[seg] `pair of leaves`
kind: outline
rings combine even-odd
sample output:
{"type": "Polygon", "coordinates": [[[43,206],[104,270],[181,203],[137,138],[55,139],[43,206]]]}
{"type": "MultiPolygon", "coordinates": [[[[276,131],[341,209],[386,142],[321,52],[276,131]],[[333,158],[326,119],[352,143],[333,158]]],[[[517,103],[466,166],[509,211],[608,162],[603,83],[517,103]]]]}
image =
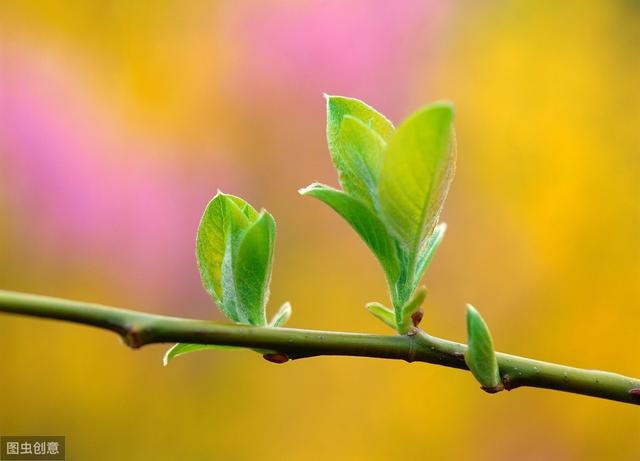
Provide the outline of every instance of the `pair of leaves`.
{"type": "Polygon", "coordinates": [[[199,269],[203,285],[227,317],[234,322],[255,325],[266,325],[265,305],[268,299],[275,231],[275,222],[272,216],[263,209],[260,213],[240,198],[219,192],[207,206],[199,226],[196,242],[196,252],[199,269]]]}
{"type": "MultiPolygon", "coordinates": [[[[236,323],[263,326],[267,325],[266,314],[266,305],[268,300],[275,238],[275,222],[272,216],[265,210],[258,212],[241,198],[219,192],[207,205],[199,225],[196,242],[196,256],[203,286],[211,296],[228,319],[236,323]]],[[[176,344],[165,355],[165,364],[174,357],[198,350],[230,347],[193,344],[176,344]]],[[[285,303],[271,321],[270,326],[282,326],[291,315],[291,307],[289,303],[285,303]]]]}
{"type": "Polygon", "coordinates": [[[336,96],[327,96],[327,138],[332,160],[337,171],[342,191],[317,183],[300,190],[302,194],[315,197],[327,204],[343,217],[359,235],[375,255],[382,267],[388,284],[394,309],[395,327],[401,332],[404,307],[413,300],[416,289],[447,228],[443,225],[435,227],[454,172],[455,156],[455,143],[453,137],[453,107],[447,103],[436,103],[419,110],[403,122],[397,129],[381,114],[359,100],[336,96]]]}

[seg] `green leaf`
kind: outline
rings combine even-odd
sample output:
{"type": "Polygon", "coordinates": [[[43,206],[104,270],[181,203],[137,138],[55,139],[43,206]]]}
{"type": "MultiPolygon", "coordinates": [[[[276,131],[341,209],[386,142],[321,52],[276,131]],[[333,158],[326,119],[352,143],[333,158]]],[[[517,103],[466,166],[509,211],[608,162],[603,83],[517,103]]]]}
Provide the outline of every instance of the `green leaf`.
{"type": "Polygon", "coordinates": [[[380,303],[376,302],[373,302],[366,304],[366,309],[374,316],[380,320],[392,329],[396,330],[396,323],[394,311],[388,308],[380,303]]]}
{"type": "Polygon", "coordinates": [[[436,224],[454,172],[455,144],[453,137],[453,107],[448,103],[436,103],[418,111],[405,120],[398,128],[385,153],[380,179],[378,192],[383,220],[406,248],[409,257],[410,265],[414,264],[418,251],[422,246],[424,239],[430,236],[436,224]]]}
{"type": "Polygon", "coordinates": [[[340,170],[340,182],[345,192],[365,202],[374,211],[378,206],[377,188],[383,161],[383,155],[387,145],[383,139],[363,122],[351,116],[346,115],[343,120],[338,138],[341,148],[343,166],[340,170]]]}
{"type": "Polygon", "coordinates": [[[250,205],[240,198],[218,192],[206,209],[200,224],[196,244],[196,253],[202,281],[205,288],[211,295],[225,315],[234,322],[261,325],[266,325],[265,306],[267,302],[275,234],[275,223],[272,216],[265,211],[258,214],[250,205]]]}
{"type": "Polygon", "coordinates": [[[248,322],[253,325],[266,325],[265,307],[268,300],[272,261],[272,257],[275,238],[275,222],[272,216],[266,211],[262,211],[256,221],[246,230],[239,243],[233,271],[234,281],[238,303],[238,307],[248,322]]]}
{"type": "Polygon", "coordinates": [[[230,350],[241,349],[238,347],[233,346],[217,345],[196,344],[184,343],[178,343],[173,346],[167,350],[163,358],[163,365],[167,366],[170,361],[175,358],[182,355],[193,352],[204,350],[214,349],[219,350],[230,350]]]}
{"type": "Polygon", "coordinates": [[[202,282],[207,292],[213,297],[217,304],[221,307],[223,303],[222,288],[222,267],[227,241],[227,226],[226,221],[227,209],[230,203],[237,205],[248,219],[253,221],[257,216],[256,211],[240,198],[223,193],[219,191],[207,206],[199,224],[196,242],[196,255],[202,282]]]}
{"type": "Polygon", "coordinates": [[[285,302],[273,317],[269,325],[272,327],[279,327],[284,326],[291,316],[292,312],[292,308],[290,302],[285,302]]]}
{"type": "Polygon", "coordinates": [[[348,115],[360,120],[373,130],[387,143],[392,137],[395,130],[392,123],[384,116],[368,105],[358,99],[339,96],[324,95],[327,101],[327,135],[329,147],[333,155],[334,142],[341,126],[343,117],[348,115]]]}
{"type": "Polygon", "coordinates": [[[406,334],[410,330],[413,325],[413,321],[412,317],[420,308],[426,297],[427,291],[426,287],[423,286],[417,290],[410,300],[402,307],[398,321],[398,332],[401,334],[406,334]]]}
{"type": "Polygon", "coordinates": [[[398,253],[397,242],[388,232],[381,220],[365,204],[342,191],[317,183],[315,183],[299,191],[303,195],[309,195],[322,201],[332,208],[347,221],[360,236],[374,254],[383,268],[389,285],[392,290],[400,275],[400,261],[398,253]]]}
{"type": "Polygon", "coordinates": [[[238,250],[246,231],[253,224],[246,216],[244,212],[244,208],[238,207],[235,203],[227,202],[225,209],[226,240],[224,257],[222,263],[221,283],[222,289],[222,304],[221,308],[228,318],[237,323],[251,324],[251,320],[249,314],[250,309],[243,305],[239,297],[238,289],[235,276],[235,268],[238,250]]]}
{"type": "Polygon", "coordinates": [[[433,257],[443,238],[447,227],[445,223],[440,223],[435,228],[431,236],[425,241],[423,246],[418,255],[418,256],[414,278],[414,286],[418,285],[423,276],[425,271],[433,257]]]}
{"type": "MultiPolygon", "coordinates": [[[[338,131],[332,134],[332,130],[328,130],[329,144],[333,162],[338,172],[340,183],[344,191],[367,204],[373,210],[377,205],[377,186],[383,159],[383,154],[387,144],[383,138],[365,122],[351,115],[343,115],[338,131]]],[[[329,114],[329,122],[332,114],[329,114]]]]}
{"type": "Polygon", "coordinates": [[[470,370],[482,387],[488,390],[495,390],[501,383],[498,365],[493,343],[488,327],[476,309],[467,303],[467,316],[468,348],[465,354],[465,360],[470,370]]]}

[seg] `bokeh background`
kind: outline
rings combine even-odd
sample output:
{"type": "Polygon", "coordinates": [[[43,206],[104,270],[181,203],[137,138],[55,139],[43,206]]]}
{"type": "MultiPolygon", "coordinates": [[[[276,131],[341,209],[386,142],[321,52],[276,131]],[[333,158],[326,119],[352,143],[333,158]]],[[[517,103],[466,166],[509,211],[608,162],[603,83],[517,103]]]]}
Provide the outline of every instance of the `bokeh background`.
{"type": "MultiPolygon", "coordinates": [[[[484,313],[500,350],[639,376],[640,272],[640,7],[636,1],[282,1],[192,2],[168,1],[1,0],[0,11],[0,287],[111,304],[152,312],[220,320],[221,316],[200,286],[194,255],[194,238],[200,212],[218,188],[268,208],[278,219],[278,234],[270,310],[289,299],[295,307],[290,326],[385,333],[386,329],[363,311],[365,301],[387,301],[381,269],[347,225],[322,204],[295,192],[313,180],[336,184],[326,147],[323,92],[362,98],[397,122],[424,103],[447,97],[457,104],[458,172],[442,218],[451,227],[425,278],[430,290],[424,326],[433,334],[464,341],[464,302],[472,302],[484,313]]],[[[433,459],[518,460],[640,460],[640,412],[632,406],[527,388],[491,396],[481,392],[469,374],[433,366],[357,358],[316,358],[277,366],[249,352],[204,352],[181,358],[163,369],[161,344],[131,352],[109,333],[75,325],[1,315],[0,324],[0,434],[66,434],[70,459],[355,460],[433,459]]]]}

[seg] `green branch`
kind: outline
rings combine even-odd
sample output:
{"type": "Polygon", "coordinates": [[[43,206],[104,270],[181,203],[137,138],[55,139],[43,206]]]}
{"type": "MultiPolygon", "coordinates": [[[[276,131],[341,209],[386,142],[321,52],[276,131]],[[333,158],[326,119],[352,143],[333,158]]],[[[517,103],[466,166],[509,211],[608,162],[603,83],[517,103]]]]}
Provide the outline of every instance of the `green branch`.
{"type": "MultiPolygon", "coordinates": [[[[119,334],[127,345],[135,349],[148,344],[173,342],[236,346],[277,352],[264,357],[273,361],[279,361],[325,355],[366,357],[403,360],[410,362],[424,362],[467,370],[464,355],[467,349],[465,345],[431,336],[416,328],[406,335],[394,336],[236,325],[150,314],[94,304],[0,290],[0,312],[68,321],[109,330],[119,334]]],[[[591,396],[640,405],[640,380],[608,372],[575,368],[496,352],[502,386],[488,391],[496,391],[502,388],[509,390],[524,386],[543,388],[591,396]]]]}

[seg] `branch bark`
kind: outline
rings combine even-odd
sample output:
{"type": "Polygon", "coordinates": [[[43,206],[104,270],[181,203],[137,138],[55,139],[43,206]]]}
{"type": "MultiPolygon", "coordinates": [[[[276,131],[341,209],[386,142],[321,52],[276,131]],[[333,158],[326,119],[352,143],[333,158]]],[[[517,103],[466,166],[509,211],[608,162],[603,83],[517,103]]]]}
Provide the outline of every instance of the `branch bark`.
{"type": "MultiPolygon", "coordinates": [[[[155,343],[189,343],[227,345],[274,351],[279,359],[284,358],[297,359],[323,355],[368,357],[423,362],[461,369],[468,370],[464,357],[466,345],[431,336],[419,329],[414,329],[408,335],[390,336],[340,332],[236,325],[151,314],[93,304],[62,299],[0,290],[0,312],[74,322],[112,331],[120,335],[126,344],[133,348],[155,343]]],[[[640,405],[640,380],[609,372],[576,368],[497,352],[497,358],[504,389],[509,390],[525,386],[556,390],[640,405]]]]}

